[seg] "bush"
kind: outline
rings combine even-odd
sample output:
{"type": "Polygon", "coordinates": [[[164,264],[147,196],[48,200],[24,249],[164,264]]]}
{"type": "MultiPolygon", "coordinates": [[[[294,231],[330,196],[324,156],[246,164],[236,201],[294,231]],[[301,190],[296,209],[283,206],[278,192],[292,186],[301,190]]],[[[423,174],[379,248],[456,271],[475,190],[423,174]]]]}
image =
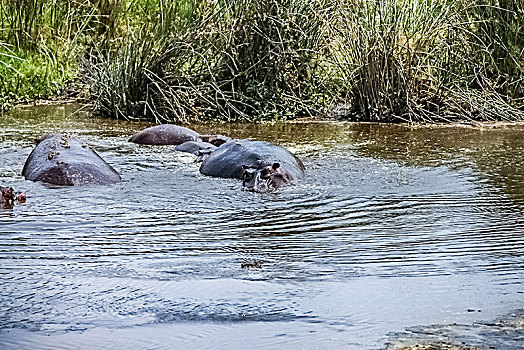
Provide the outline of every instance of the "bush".
{"type": "Polygon", "coordinates": [[[331,106],[343,106],[348,118],[371,121],[397,122],[471,120],[524,120],[524,13],[522,0],[382,0],[228,0],[99,0],[95,1],[37,0],[1,0],[0,59],[2,105],[28,99],[47,98],[61,90],[78,74],[89,88],[90,97],[98,113],[118,118],[143,118],[161,122],[186,122],[198,120],[270,120],[322,115],[331,106]]]}
{"type": "Polygon", "coordinates": [[[494,1],[485,0],[486,4],[470,1],[405,1],[389,0],[378,2],[367,0],[340,3],[338,22],[334,26],[338,44],[336,62],[339,76],[348,88],[344,97],[356,114],[361,114],[366,121],[447,121],[455,119],[493,120],[502,119],[516,120],[523,117],[522,100],[522,83],[523,75],[522,56],[524,52],[522,25],[523,12],[521,7],[514,5],[503,7],[495,6],[494,1]]]}
{"type": "Polygon", "coordinates": [[[130,27],[120,47],[87,64],[86,70],[93,97],[102,113],[120,117],[143,116],[157,120],[182,122],[191,119],[207,119],[215,117],[230,120],[248,120],[290,116],[318,114],[327,94],[323,83],[322,50],[327,44],[324,18],[323,1],[288,0],[283,2],[275,0],[263,1],[236,0],[190,7],[183,1],[161,1],[156,14],[147,16],[158,19],[134,32],[130,27]]]}

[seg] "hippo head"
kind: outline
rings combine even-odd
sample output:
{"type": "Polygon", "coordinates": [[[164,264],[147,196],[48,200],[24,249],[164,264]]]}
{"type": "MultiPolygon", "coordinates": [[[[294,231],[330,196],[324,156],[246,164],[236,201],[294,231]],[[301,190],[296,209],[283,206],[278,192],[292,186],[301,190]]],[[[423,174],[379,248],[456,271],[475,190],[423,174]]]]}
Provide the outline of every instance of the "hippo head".
{"type": "Polygon", "coordinates": [[[26,199],[26,195],[25,192],[17,192],[15,193],[13,188],[12,187],[8,188],[0,186],[0,208],[4,208],[11,209],[13,208],[15,202],[22,203],[24,203],[26,199]]]}
{"type": "Polygon", "coordinates": [[[272,165],[258,166],[248,166],[244,165],[242,168],[242,186],[243,190],[262,193],[263,192],[271,192],[282,186],[288,185],[291,181],[288,174],[282,170],[279,163],[273,163],[272,165]]]}
{"type": "Polygon", "coordinates": [[[17,192],[16,195],[16,200],[20,203],[25,203],[26,201],[26,193],[24,192],[17,192]]]}
{"type": "Polygon", "coordinates": [[[1,198],[3,202],[8,203],[13,203],[13,202],[15,198],[15,194],[13,188],[8,188],[0,187],[1,194],[2,198],[1,198]]]}

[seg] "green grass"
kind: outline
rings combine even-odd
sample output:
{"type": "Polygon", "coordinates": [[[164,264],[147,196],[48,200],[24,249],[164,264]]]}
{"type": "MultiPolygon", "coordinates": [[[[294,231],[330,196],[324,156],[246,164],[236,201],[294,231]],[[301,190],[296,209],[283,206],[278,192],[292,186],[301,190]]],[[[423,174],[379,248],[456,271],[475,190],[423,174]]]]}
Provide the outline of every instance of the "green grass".
{"type": "Polygon", "coordinates": [[[3,108],[21,101],[50,97],[70,85],[72,80],[85,84],[96,110],[101,114],[118,118],[148,119],[160,122],[185,122],[210,119],[251,121],[292,119],[297,117],[324,115],[332,106],[343,105],[348,119],[393,122],[434,122],[460,120],[524,120],[524,0],[383,0],[172,0],[100,0],[96,1],[34,0],[0,0],[0,80],[0,101],[3,108]]]}
{"type": "Polygon", "coordinates": [[[78,57],[82,56],[89,42],[93,41],[94,28],[98,26],[95,15],[97,11],[92,5],[85,1],[47,0],[0,0],[0,111],[11,108],[15,104],[41,99],[48,99],[57,95],[73,81],[79,74],[78,57]]]}
{"type": "Polygon", "coordinates": [[[345,99],[363,119],[374,121],[447,121],[459,119],[482,120],[514,120],[523,118],[523,96],[522,86],[524,75],[523,59],[524,39],[522,1],[519,6],[508,5],[503,9],[491,0],[477,1],[409,1],[387,0],[378,2],[365,0],[358,0],[342,4],[339,8],[341,23],[336,29],[338,40],[336,63],[342,81],[348,88],[345,99]]]}
{"type": "Polygon", "coordinates": [[[18,103],[22,103],[40,99],[47,99],[51,98],[60,92],[64,87],[67,82],[71,82],[75,77],[77,70],[75,66],[67,66],[62,63],[68,61],[56,56],[51,52],[34,52],[25,57],[23,52],[19,53],[0,47],[0,110],[8,109],[18,103]]]}

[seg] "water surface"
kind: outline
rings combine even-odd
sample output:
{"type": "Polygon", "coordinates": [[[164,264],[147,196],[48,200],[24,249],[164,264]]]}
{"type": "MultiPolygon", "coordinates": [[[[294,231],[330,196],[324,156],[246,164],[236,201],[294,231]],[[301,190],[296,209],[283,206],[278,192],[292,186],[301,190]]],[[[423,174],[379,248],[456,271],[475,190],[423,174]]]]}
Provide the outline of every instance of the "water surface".
{"type": "Polygon", "coordinates": [[[95,118],[83,112],[73,113],[78,106],[44,106],[18,109],[0,117],[0,184],[27,191],[27,203],[0,211],[0,349],[66,349],[89,348],[147,349],[195,348],[202,349],[232,348],[371,349],[441,339],[482,347],[517,348],[523,336],[524,228],[524,142],[522,125],[499,128],[437,127],[320,122],[249,125],[235,124],[191,125],[198,132],[269,141],[288,148],[300,157],[307,168],[305,181],[271,194],[243,193],[237,180],[209,178],[200,174],[193,156],[175,151],[173,146],[141,146],[126,142],[131,135],[150,124],[95,118]],[[38,136],[56,131],[69,133],[85,140],[123,176],[119,185],[52,188],[24,180],[19,173],[38,136]],[[496,327],[497,322],[515,326],[496,327]]]}

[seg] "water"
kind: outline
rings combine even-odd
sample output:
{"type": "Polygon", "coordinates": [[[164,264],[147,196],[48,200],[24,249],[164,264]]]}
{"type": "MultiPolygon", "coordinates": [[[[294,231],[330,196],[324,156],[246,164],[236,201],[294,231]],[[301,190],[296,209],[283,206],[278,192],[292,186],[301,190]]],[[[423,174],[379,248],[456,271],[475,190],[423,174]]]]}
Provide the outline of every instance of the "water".
{"type": "Polygon", "coordinates": [[[81,111],[72,115],[77,106],[44,106],[16,110],[0,117],[0,184],[27,191],[27,203],[0,210],[0,349],[76,349],[80,348],[157,349],[193,348],[198,349],[374,349],[437,341],[503,349],[519,348],[523,341],[524,263],[524,160],[524,126],[507,126],[500,128],[428,127],[333,123],[304,123],[264,125],[219,124],[190,126],[199,132],[270,141],[290,149],[300,157],[307,168],[305,181],[269,195],[241,192],[239,180],[208,178],[200,174],[192,155],[176,152],[173,146],[140,146],[127,142],[129,137],[149,124],[94,118],[81,111]],[[56,189],[23,180],[20,173],[37,137],[52,131],[67,131],[85,140],[122,175],[123,183],[112,186],[92,186],[56,189]]]}

